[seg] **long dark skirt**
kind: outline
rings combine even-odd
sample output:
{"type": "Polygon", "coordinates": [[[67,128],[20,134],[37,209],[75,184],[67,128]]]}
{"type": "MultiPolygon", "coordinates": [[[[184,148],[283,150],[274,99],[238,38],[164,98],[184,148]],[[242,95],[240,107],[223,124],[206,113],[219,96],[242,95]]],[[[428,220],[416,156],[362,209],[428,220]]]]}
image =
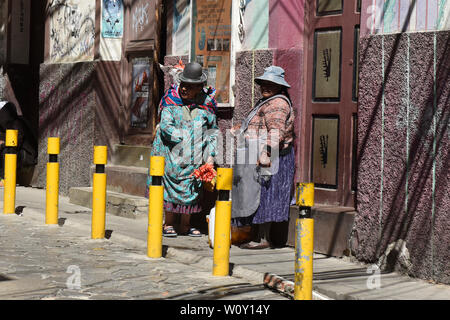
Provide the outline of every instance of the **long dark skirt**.
{"type": "Polygon", "coordinates": [[[293,183],[295,171],[295,157],[294,148],[292,148],[288,154],[280,156],[279,163],[279,169],[277,173],[273,175],[269,181],[262,183],[261,190],[260,204],[256,212],[249,217],[232,219],[232,225],[241,226],[251,224],[260,224],[268,222],[279,222],[288,221],[291,201],[293,196],[293,183]]]}

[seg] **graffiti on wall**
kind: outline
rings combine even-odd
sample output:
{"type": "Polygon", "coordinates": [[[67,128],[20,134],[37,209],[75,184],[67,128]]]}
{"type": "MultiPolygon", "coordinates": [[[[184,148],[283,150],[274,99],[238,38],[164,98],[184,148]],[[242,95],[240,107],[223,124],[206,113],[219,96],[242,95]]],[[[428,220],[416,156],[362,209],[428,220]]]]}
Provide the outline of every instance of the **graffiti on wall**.
{"type": "Polygon", "coordinates": [[[157,8],[156,7],[155,0],[135,0],[131,2],[129,10],[129,21],[127,22],[130,32],[129,37],[129,41],[137,41],[145,40],[154,39],[156,28],[155,21],[157,8]]]}
{"type": "Polygon", "coordinates": [[[136,33],[144,31],[145,26],[149,23],[149,17],[148,12],[149,4],[147,3],[145,4],[141,3],[134,8],[132,19],[132,24],[134,32],[136,33]]]}
{"type": "Polygon", "coordinates": [[[123,34],[123,0],[103,0],[102,13],[102,37],[107,38],[121,38],[123,34]]]}
{"type": "Polygon", "coordinates": [[[54,62],[70,62],[92,60],[94,55],[95,23],[95,1],[54,0],[51,4],[50,10],[51,14],[50,23],[50,59],[54,62]]]}

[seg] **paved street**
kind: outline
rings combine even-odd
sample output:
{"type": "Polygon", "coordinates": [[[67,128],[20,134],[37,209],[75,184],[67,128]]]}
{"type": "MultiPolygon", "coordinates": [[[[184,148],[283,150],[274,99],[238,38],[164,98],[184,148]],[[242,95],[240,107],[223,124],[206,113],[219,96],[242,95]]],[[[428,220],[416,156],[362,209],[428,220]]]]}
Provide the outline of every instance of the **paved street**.
{"type": "MultiPolygon", "coordinates": [[[[0,299],[95,300],[119,299],[128,300],[182,299],[191,300],[231,299],[245,303],[273,300],[288,302],[293,296],[293,271],[295,255],[293,248],[288,247],[276,249],[246,250],[232,245],[230,252],[230,267],[231,277],[212,277],[213,250],[209,247],[207,234],[197,238],[182,236],[175,238],[163,238],[163,259],[147,259],[147,217],[133,219],[106,214],[106,229],[107,239],[91,240],[91,209],[69,203],[67,197],[59,196],[59,226],[45,226],[45,189],[17,187],[16,207],[22,215],[0,213],[0,299]],[[263,283],[278,291],[271,291],[263,283]]],[[[314,258],[313,299],[362,300],[448,300],[450,296],[450,287],[413,278],[394,272],[374,272],[374,266],[353,261],[349,258],[334,258],[315,253],[314,258]]],[[[3,208],[3,189],[0,187],[0,208],[3,208]]]]}
{"type": "Polygon", "coordinates": [[[253,284],[235,277],[217,277],[212,275],[211,268],[204,266],[184,264],[168,258],[153,259],[147,258],[141,246],[123,245],[112,239],[96,240],[90,239],[90,234],[67,224],[60,226],[48,226],[30,218],[25,209],[23,216],[0,214],[0,299],[125,299],[239,299],[243,300],[288,299],[265,288],[260,284],[253,284]]]}

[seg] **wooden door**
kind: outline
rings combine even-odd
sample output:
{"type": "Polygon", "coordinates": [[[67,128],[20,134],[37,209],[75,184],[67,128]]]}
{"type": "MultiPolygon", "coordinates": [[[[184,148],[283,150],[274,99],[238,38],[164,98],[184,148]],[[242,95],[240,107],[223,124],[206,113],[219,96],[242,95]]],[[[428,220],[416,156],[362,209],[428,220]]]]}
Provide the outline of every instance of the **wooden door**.
{"type": "Polygon", "coordinates": [[[122,76],[122,90],[123,112],[121,118],[121,142],[126,144],[149,145],[156,125],[157,107],[159,100],[159,80],[158,70],[161,30],[161,23],[160,19],[162,7],[162,0],[124,0],[124,6],[125,24],[123,41],[122,76]]]}
{"type": "Polygon", "coordinates": [[[360,0],[313,0],[307,2],[307,15],[306,28],[308,43],[306,57],[306,97],[304,113],[304,121],[303,142],[305,147],[302,160],[303,168],[302,175],[306,181],[312,181],[315,185],[315,203],[343,206],[354,206],[355,172],[355,157],[357,109],[357,66],[360,13],[360,0]]]}

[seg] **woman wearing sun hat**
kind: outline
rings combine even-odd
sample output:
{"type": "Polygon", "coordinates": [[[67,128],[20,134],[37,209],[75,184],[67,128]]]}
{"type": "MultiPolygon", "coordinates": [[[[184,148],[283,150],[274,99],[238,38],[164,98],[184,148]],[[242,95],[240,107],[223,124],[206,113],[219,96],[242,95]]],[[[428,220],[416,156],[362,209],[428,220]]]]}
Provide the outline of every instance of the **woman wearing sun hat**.
{"type": "Polygon", "coordinates": [[[252,249],[260,249],[272,246],[281,246],[285,243],[271,243],[270,230],[274,223],[284,222],[288,221],[290,204],[292,197],[295,166],[295,158],[293,146],[294,136],[294,113],[288,91],[289,85],[284,78],[285,72],[283,68],[276,66],[267,67],[263,75],[254,80],[260,87],[262,97],[239,127],[232,130],[242,143],[238,145],[238,152],[243,152],[248,157],[234,157],[238,159],[247,159],[244,164],[235,161],[232,196],[232,210],[233,224],[238,226],[251,223],[254,231],[253,241],[243,244],[241,248],[252,249]],[[257,149],[256,163],[251,163],[252,151],[257,149]]]}
{"type": "MultiPolygon", "coordinates": [[[[199,230],[190,227],[190,221],[191,215],[202,211],[200,200],[202,192],[202,182],[193,174],[204,162],[213,164],[216,153],[217,139],[216,101],[214,97],[215,90],[211,88],[204,88],[207,77],[200,64],[195,62],[186,64],[183,72],[178,75],[179,85],[173,84],[166,92],[159,105],[160,122],[157,128],[152,147],[151,156],[163,156],[165,160],[165,172],[163,177],[164,193],[164,207],[165,217],[163,235],[167,237],[175,237],[179,233],[191,236],[201,236],[199,230]],[[176,228],[178,218],[180,221],[180,227],[176,228]],[[206,130],[209,134],[204,134],[206,130]]],[[[151,182],[150,174],[147,179],[147,197],[148,195],[148,187],[151,182]]]]}

